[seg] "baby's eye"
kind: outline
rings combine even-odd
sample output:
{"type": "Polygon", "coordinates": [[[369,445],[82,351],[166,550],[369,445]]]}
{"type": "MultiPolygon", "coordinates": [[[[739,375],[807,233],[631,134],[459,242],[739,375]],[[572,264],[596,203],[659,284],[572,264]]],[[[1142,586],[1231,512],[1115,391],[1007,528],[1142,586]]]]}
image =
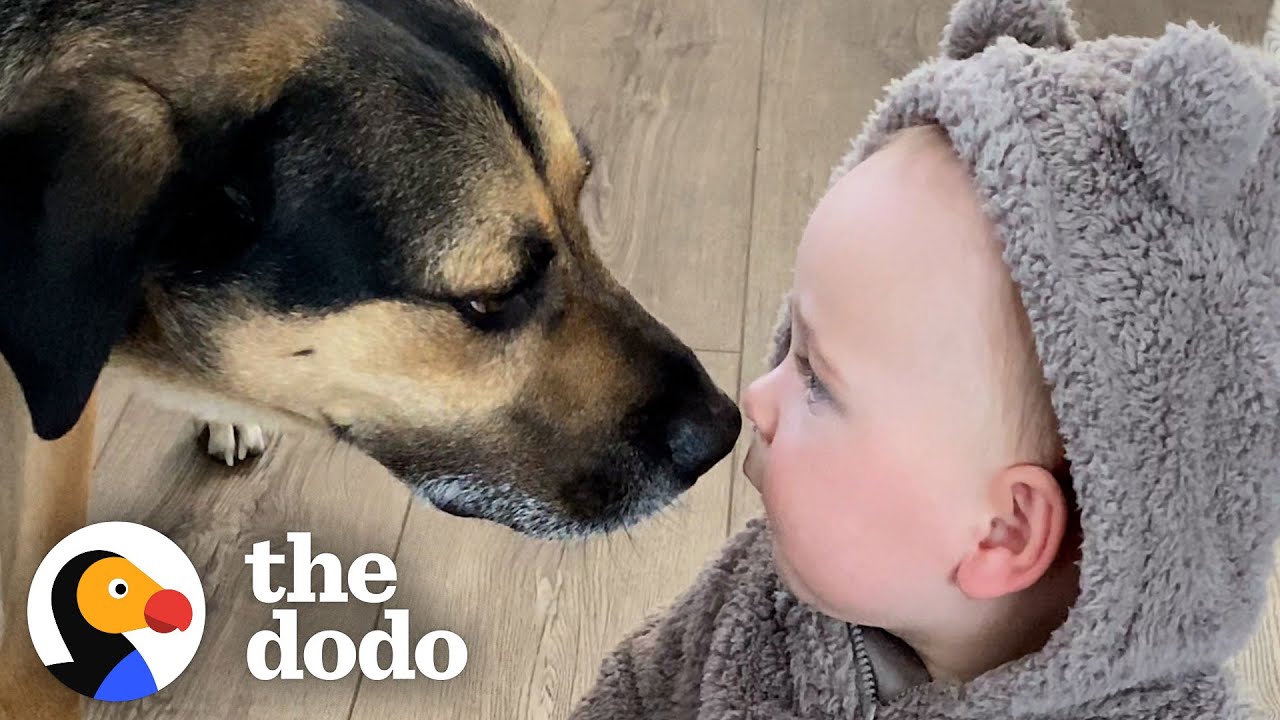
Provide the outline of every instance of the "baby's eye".
{"type": "Polygon", "coordinates": [[[822,402],[826,402],[830,396],[826,388],[816,376],[810,375],[807,382],[808,394],[808,399],[811,404],[816,404],[822,402]]]}
{"type": "Polygon", "coordinates": [[[814,404],[828,400],[830,396],[825,386],[814,372],[807,358],[797,355],[796,362],[798,370],[806,385],[806,399],[809,404],[814,404]]]}

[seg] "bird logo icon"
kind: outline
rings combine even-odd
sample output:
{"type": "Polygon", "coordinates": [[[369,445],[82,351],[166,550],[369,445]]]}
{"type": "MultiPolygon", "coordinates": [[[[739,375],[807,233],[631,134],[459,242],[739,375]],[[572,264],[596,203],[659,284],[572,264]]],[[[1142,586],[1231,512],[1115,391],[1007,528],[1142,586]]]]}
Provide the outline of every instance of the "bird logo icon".
{"type": "Polygon", "coordinates": [[[80,694],[102,701],[127,701],[149,696],[173,681],[192,659],[204,621],[204,599],[199,580],[187,556],[173,543],[158,532],[137,524],[112,522],[91,525],[65,538],[48,554],[37,571],[28,600],[28,623],[38,655],[57,679],[80,694]]]}

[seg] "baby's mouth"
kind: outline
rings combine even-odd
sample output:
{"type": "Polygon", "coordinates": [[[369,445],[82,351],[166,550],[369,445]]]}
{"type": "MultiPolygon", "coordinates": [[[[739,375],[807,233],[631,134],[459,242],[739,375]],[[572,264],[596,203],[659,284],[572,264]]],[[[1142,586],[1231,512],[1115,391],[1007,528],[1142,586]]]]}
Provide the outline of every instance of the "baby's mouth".
{"type": "Polygon", "coordinates": [[[758,453],[756,446],[758,439],[753,430],[753,438],[743,462],[742,471],[753,487],[759,492],[761,491],[761,481],[760,483],[761,468],[759,468],[757,459],[758,453]]]}

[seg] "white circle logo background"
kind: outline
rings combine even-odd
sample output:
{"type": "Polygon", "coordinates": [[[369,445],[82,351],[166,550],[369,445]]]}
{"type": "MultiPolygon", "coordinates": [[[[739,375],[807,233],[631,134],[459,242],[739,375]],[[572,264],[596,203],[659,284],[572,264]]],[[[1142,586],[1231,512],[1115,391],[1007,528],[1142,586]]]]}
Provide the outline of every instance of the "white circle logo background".
{"type": "Polygon", "coordinates": [[[192,607],[191,623],[187,630],[161,634],[146,628],[124,633],[150,667],[158,690],[166,687],[186,669],[198,649],[205,622],[205,599],[201,582],[192,563],[178,546],[159,532],[138,524],[117,521],[99,523],[82,528],[64,538],[44,557],[33,578],[27,604],[28,623],[33,644],[43,664],[47,666],[71,661],[71,656],[58,630],[52,611],[51,590],[58,571],[73,557],[90,550],[103,550],[119,554],[166,589],[176,590],[186,596],[192,607]]]}

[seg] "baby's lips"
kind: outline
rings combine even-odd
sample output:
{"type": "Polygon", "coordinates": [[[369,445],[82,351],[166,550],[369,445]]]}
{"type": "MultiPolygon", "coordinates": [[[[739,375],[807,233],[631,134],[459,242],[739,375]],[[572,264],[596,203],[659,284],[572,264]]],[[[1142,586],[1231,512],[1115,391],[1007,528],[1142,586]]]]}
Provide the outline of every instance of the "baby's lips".
{"type": "Polygon", "coordinates": [[[192,608],[188,599],[180,592],[170,589],[164,589],[156,593],[149,598],[144,609],[144,617],[149,627],[156,632],[166,633],[176,630],[185,631],[190,625],[192,618],[192,608]]]}
{"type": "Polygon", "coordinates": [[[758,456],[759,452],[755,446],[757,439],[753,437],[752,443],[747,452],[743,462],[742,470],[744,474],[756,490],[760,492],[761,484],[759,478],[761,471],[759,467],[758,456]]]}

